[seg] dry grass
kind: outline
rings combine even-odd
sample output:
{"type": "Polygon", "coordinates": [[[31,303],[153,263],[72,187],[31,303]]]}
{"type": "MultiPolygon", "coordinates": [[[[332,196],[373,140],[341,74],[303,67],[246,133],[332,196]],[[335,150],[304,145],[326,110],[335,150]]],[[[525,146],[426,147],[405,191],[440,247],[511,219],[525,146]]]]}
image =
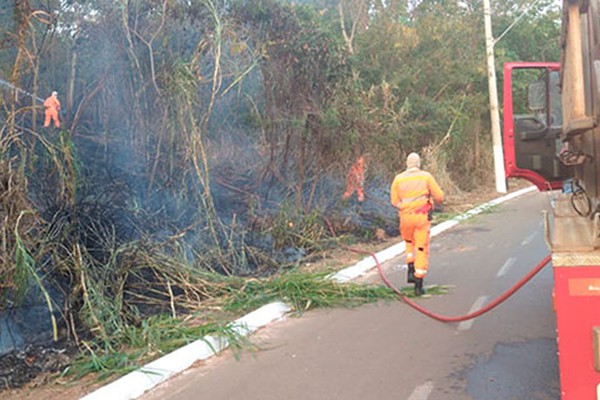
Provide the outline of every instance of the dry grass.
{"type": "Polygon", "coordinates": [[[18,301],[24,294],[24,282],[27,278],[26,273],[19,269],[19,265],[15,263],[20,243],[29,246],[33,245],[33,237],[35,229],[40,227],[37,215],[33,211],[33,207],[28,198],[26,184],[23,178],[20,178],[17,170],[11,161],[3,159],[0,163],[0,235],[1,239],[0,258],[0,309],[10,305],[14,301],[18,301]]]}

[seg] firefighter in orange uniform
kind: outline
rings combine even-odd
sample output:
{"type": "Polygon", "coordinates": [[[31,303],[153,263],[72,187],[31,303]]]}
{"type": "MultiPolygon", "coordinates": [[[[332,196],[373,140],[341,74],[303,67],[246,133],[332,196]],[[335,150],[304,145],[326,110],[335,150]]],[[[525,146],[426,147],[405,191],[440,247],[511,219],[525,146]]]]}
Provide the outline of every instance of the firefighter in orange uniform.
{"type": "Polygon", "coordinates": [[[341,198],[344,200],[348,199],[353,193],[355,190],[357,193],[357,197],[359,202],[364,201],[364,175],[365,163],[364,156],[360,156],[354,164],[350,168],[347,175],[346,184],[347,182],[346,190],[341,198]]]}
{"type": "Polygon", "coordinates": [[[43,104],[45,108],[45,116],[44,127],[49,127],[52,118],[55,128],[60,128],[59,115],[61,105],[57,97],[57,92],[53,91],[51,96],[46,99],[43,104]]]}
{"type": "Polygon", "coordinates": [[[407,169],[394,178],[391,188],[391,204],[399,210],[400,226],[400,233],[405,242],[408,268],[408,283],[415,283],[414,292],[417,297],[424,294],[423,282],[428,270],[430,228],[431,213],[435,203],[442,203],[444,194],[432,175],[420,169],[420,157],[416,152],[408,155],[406,163],[407,169]]]}

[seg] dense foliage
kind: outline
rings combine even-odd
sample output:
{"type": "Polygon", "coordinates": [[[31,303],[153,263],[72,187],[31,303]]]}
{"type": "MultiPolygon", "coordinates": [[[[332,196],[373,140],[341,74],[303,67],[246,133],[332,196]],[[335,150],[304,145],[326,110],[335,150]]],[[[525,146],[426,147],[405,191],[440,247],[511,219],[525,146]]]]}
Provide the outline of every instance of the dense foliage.
{"type": "MultiPolygon", "coordinates": [[[[267,274],[290,261],[288,251],[295,250],[298,256],[319,249],[327,235],[318,215],[332,213],[340,203],[345,171],[358,155],[367,154],[369,197],[385,204],[387,185],[409,151],[419,151],[448,192],[467,191],[490,182],[492,177],[483,14],[480,0],[310,1],[242,0],[13,0],[0,4],[0,215],[2,219],[0,259],[1,310],[28,298],[23,288],[37,287],[77,340],[81,328],[107,340],[124,325],[138,322],[147,313],[188,308],[212,296],[205,272],[232,275],[267,274]],[[62,103],[62,129],[42,128],[42,101],[55,89],[62,103]]],[[[559,10],[552,0],[541,0],[520,19],[527,2],[520,0],[495,1],[493,16],[498,66],[509,60],[559,60],[559,10]]]]}

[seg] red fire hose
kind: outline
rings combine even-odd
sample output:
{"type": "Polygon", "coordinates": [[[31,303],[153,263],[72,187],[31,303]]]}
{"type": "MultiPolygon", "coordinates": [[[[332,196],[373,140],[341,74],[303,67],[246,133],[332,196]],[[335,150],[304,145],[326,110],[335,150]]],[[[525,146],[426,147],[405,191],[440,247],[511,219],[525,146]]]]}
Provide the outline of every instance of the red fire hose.
{"type": "MultiPolygon", "coordinates": [[[[529,281],[551,261],[551,256],[547,255],[523,278],[513,286],[494,300],[478,310],[468,314],[459,316],[445,316],[430,311],[422,307],[407,297],[389,281],[383,272],[382,268],[375,254],[368,251],[340,244],[342,248],[355,253],[368,255],[373,258],[377,266],[378,272],[383,282],[398,295],[409,306],[425,315],[442,322],[461,322],[475,318],[491,310],[506,300],[529,281]]],[[[334,237],[336,236],[331,224],[328,220],[326,220],[329,230],[334,237]]]]}

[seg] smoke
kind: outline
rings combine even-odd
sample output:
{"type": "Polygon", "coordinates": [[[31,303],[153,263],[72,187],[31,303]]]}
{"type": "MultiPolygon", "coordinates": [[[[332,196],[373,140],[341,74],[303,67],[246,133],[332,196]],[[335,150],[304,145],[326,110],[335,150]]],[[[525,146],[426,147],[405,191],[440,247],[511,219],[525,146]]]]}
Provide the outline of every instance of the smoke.
{"type": "MultiPolygon", "coordinates": [[[[99,2],[93,19],[69,17],[82,23],[77,28],[52,31],[55,39],[40,50],[39,87],[54,81],[69,114],[61,116],[62,129],[42,129],[32,123],[31,112],[23,113],[15,127],[3,126],[14,138],[7,152],[23,166],[28,192],[43,223],[36,242],[29,245],[41,271],[71,302],[64,307],[81,318],[70,330],[99,325],[86,310],[113,309],[116,297],[126,303],[118,313],[141,308],[155,310],[138,301],[141,297],[164,301],[164,269],[180,267],[233,275],[262,275],[299,264],[304,257],[332,245],[322,217],[341,220],[337,227],[367,238],[377,226],[395,233],[397,220],[375,176],[367,177],[367,201],[341,203],[346,166],[339,154],[341,125],[335,121],[326,125],[319,105],[326,102],[324,85],[334,79],[328,72],[333,66],[343,81],[346,64],[326,36],[318,36],[323,50],[314,68],[285,65],[296,56],[313,58],[283,46],[273,52],[276,62],[267,66],[263,45],[252,41],[252,28],[228,19],[225,11],[206,8],[204,3],[165,3],[172,7],[166,15],[143,1],[136,9],[116,9],[112,4],[99,2]],[[80,283],[85,277],[86,289],[98,298],[87,299],[80,283]]],[[[4,103],[19,105],[18,96],[42,99],[1,79],[0,85],[12,94],[4,103]]],[[[282,11],[283,19],[299,29],[295,14],[282,11]]],[[[30,70],[23,71],[21,82],[34,80],[30,70]]]]}
{"type": "Polygon", "coordinates": [[[14,97],[16,102],[18,102],[21,97],[24,96],[34,99],[41,103],[45,100],[28,92],[2,79],[0,79],[0,85],[13,91],[14,93],[14,97]]]}

